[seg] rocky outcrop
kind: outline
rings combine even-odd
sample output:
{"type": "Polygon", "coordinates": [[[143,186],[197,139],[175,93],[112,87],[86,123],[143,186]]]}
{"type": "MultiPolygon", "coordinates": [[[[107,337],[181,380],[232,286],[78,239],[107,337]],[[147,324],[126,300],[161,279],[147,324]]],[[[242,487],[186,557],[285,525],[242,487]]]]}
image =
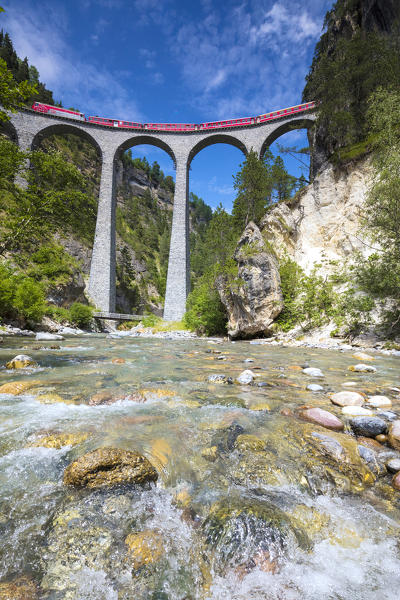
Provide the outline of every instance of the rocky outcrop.
{"type": "Polygon", "coordinates": [[[267,333],[272,322],[279,314],[283,307],[283,299],[280,287],[280,279],[277,261],[274,255],[268,249],[259,228],[251,221],[247,226],[239,241],[235,251],[234,258],[238,265],[238,279],[229,283],[222,277],[218,280],[217,285],[221,300],[227,310],[229,318],[228,325],[228,334],[233,338],[244,338],[267,333]]]}
{"type": "Polygon", "coordinates": [[[368,158],[338,171],[331,164],[308,186],[296,197],[295,202],[278,204],[266,214],[260,226],[263,235],[270,243],[279,257],[287,255],[297,262],[308,274],[316,263],[321,264],[321,274],[326,274],[332,271],[333,263],[340,264],[358,250],[365,255],[372,251],[362,240],[359,220],[370,179],[372,175],[372,168],[368,158]]]}

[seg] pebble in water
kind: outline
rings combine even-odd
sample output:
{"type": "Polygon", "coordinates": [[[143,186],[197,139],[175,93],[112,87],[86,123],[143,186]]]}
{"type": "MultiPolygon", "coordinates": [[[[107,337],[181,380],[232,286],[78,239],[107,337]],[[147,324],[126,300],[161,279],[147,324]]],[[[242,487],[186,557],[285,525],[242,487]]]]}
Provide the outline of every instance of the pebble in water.
{"type": "Polygon", "coordinates": [[[364,397],[360,394],[356,392],[347,391],[343,391],[333,394],[330,399],[332,403],[342,407],[349,406],[361,406],[364,402],[364,397]]]}
{"type": "Polygon", "coordinates": [[[232,377],[228,377],[224,374],[212,374],[207,377],[207,381],[211,382],[212,383],[220,383],[224,384],[228,383],[229,384],[233,383],[232,377]]]}
{"type": "Polygon", "coordinates": [[[393,473],[397,473],[400,472],[400,458],[394,458],[387,461],[386,466],[389,472],[393,473]]]}
{"type": "Polygon", "coordinates": [[[304,368],[302,372],[307,375],[312,377],[316,377],[321,378],[319,377],[324,377],[324,375],[322,371],[320,369],[311,367],[306,367],[308,368],[304,368]]]}
{"type": "Polygon", "coordinates": [[[309,384],[306,389],[309,391],[316,392],[318,392],[323,391],[324,387],[318,384],[309,384]]]}
{"type": "Polygon", "coordinates": [[[37,364],[30,356],[21,354],[16,356],[10,361],[6,363],[6,368],[9,369],[22,369],[28,367],[33,367],[37,366],[37,364]]]}
{"type": "Polygon", "coordinates": [[[353,365],[349,367],[348,366],[348,370],[355,372],[362,372],[360,373],[369,372],[376,372],[376,368],[370,365],[368,365],[360,363],[361,364],[353,365]]]}
{"type": "Polygon", "coordinates": [[[313,423],[318,424],[326,428],[339,431],[343,430],[344,426],[342,422],[333,414],[329,412],[319,408],[311,408],[301,411],[299,414],[301,418],[308,421],[313,423]]]}
{"type": "Polygon", "coordinates": [[[356,416],[373,416],[373,412],[370,410],[361,406],[343,406],[341,410],[341,411],[343,415],[355,417],[356,416]]]}
{"type": "Polygon", "coordinates": [[[239,384],[244,385],[250,385],[253,381],[255,376],[253,372],[250,370],[245,370],[238,376],[237,381],[239,384]]]}
{"type": "Polygon", "coordinates": [[[387,426],[386,422],[382,419],[378,417],[356,417],[350,420],[350,425],[353,431],[356,435],[375,438],[378,434],[385,434],[387,431],[387,426]]]}
{"type": "Polygon", "coordinates": [[[400,420],[397,420],[392,422],[389,428],[388,440],[390,445],[395,449],[400,451],[400,420]]]}
{"type": "Polygon", "coordinates": [[[400,472],[396,474],[395,474],[392,480],[392,484],[395,489],[400,490],[400,472]]]}
{"type": "Polygon", "coordinates": [[[391,407],[392,403],[390,399],[386,396],[376,395],[377,396],[372,396],[367,399],[367,403],[372,406],[376,408],[385,407],[391,407]]]}

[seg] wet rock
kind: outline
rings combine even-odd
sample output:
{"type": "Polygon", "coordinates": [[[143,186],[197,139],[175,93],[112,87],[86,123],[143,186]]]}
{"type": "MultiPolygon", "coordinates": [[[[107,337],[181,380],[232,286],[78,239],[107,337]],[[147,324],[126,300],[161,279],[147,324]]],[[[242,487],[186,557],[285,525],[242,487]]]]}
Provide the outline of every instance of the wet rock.
{"type": "Polygon", "coordinates": [[[400,472],[400,458],[395,458],[388,460],[386,464],[387,470],[392,473],[395,473],[400,472]]]}
{"type": "Polygon", "coordinates": [[[327,435],[316,432],[312,432],[311,435],[319,444],[324,453],[336,461],[344,460],[346,454],[345,450],[341,444],[335,439],[327,435]]]}
{"type": "Polygon", "coordinates": [[[306,367],[308,368],[304,368],[302,372],[307,375],[311,377],[316,377],[320,378],[324,377],[324,375],[320,369],[311,367],[306,367]]]}
{"type": "Polygon", "coordinates": [[[150,481],[156,481],[158,477],[156,469],[153,466],[145,457],[134,451],[106,447],[100,448],[82,456],[68,466],[65,470],[63,479],[65,484],[80,487],[96,488],[100,487],[127,484],[143,484],[150,481]]]}
{"type": "Polygon", "coordinates": [[[389,421],[393,421],[397,419],[397,414],[391,411],[386,411],[378,410],[378,416],[379,416],[389,421]]]}
{"type": "Polygon", "coordinates": [[[242,434],[237,437],[236,442],[236,447],[238,450],[245,451],[262,452],[265,448],[266,442],[254,435],[242,434]]]}
{"type": "Polygon", "coordinates": [[[57,403],[74,404],[74,401],[65,399],[58,394],[56,393],[51,392],[51,393],[42,394],[35,397],[36,400],[43,404],[53,404],[57,403]]]}
{"type": "Polygon", "coordinates": [[[306,389],[309,391],[316,392],[324,391],[323,390],[323,386],[316,384],[309,384],[306,389]]]}
{"type": "Polygon", "coordinates": [[[377,396],[372,396],[367,399],[367,403],[373,407],[376,408],[386,407],[390,407],[392,406],[392,402],[391,401],[388,397],[380,395],[375,395],[377,396]]]}
{"type": "Polygon", "coordinates": [[[356,416],[373,416],[373,412],[370,410],[361,406],[346,406],[342,407],[341,411],[343,415],[355,417],[356,416]]]}
{"type": "Polygon", "coordinates": [[[388,440],[388,436],[384,434],[378,434],[375,439],[381,444],[386,443],[388,440]]]}
{"type": "Polygon", "coordinates": [[[113,358],[111,362],[114,364],[124,364],[126,362],[125,359],[121,358],[113,358]]]}
{"type": "Polygon", "coordinates": [[[298,546],[304,549],[309,548],[310,542],[307,536],[300,530],[294,527],[290,519],[283,511],[269,503],[255,500],[249,501],[232,498],[215,503],[202,527],[207,543],[218,556],[218,564],[223,568],[246,564],[260,553],[268,553],[269,560],[280,562],[284,557],[289,547],[298,546]]]}
{"type": "Polygon", "coordinates": [[[65,326],[59,329],[59,333],[62,335],[79,335],[84,333],[84,331],[78,328],[73,328],[65,326]]]}
{"type": "Polygon", "coordinates": [[[376,439],[367,437],[360,436],[356,438],[358,443],[371,448],[375,450],[382,450],[382,446],[381,445],[376,439]]]}
{"type": "Polygon", "coordinates": [[[231,384],[233,383],[233,379],[223,374],[212,374],[207,377],[207,381],[208,381],[212,383],[227,384],[231,384]]]}
{"type": "Polygon", "coordinates": [[[349,370],[353,372],[359,372],[363,373],[368,372],[376,372],[376,368],[370,365],[368,365],[360,363],[360,364],[350,366],[348,369],[349,370]]]}
{"type": "Polygon", "coordinates": [[[360,394],[356,392],[348,391],[343,391],[333,394],[330,398],[332,403],[342,407],[349,406],[360,406],[365,403],[364,397],[360,394]]]}
{"type": "Polygon", "coordinates": [[[250,358],[247,358],[243,361],[246,363],[253,363],[254,361],[254,360],[250,358]]]}
{"type": "Polygon", "coordinates": [[[237,378],[237,382],[242,385],[250,385],[253,381],[255,376],[254,373],[250,370],[244,370],[237,378]]]}
{"type": "Polygon", "coordinates": [[[89,437],[88,433],[78,433],[55,433],[47,435],[41,436],[30,445],[33,447],[42,447],[59,449],[65,446],[74,446],[79,444],[85,441],[89,437]]]}
{"type": "Polygon", "coordinates": [[[23,393],[34,387],[40,386],[41,382],[37,380],[32,380],[30,381],[16,381],[7,383],[0,386],[0,394],[18,395],[23,393]]]}
{"type": "Polygon", "coordinates": [[[270,406],[268,403],[264,402],[256,402],[258,403],[253,403],[249,404],[247,408],[250,410],[255,411],[270,411],[270,406]]]}
{"type": "Polygon", "coordinates": [[[7,581],[0,582],[0,600],[38,600],[39,598],[37,585],[30,577],[26,576],[15,577],[12,581],[6,582],[7,581]]]}
{"type": "Polygon", "coordinates": [[[218,449],[216,445],[204,449],[202,450],[201,455],[204,459],[210,462],[215,462],[218,457],[218,449]]]}
{"type": "Polygon", "coordinates": [[[353,353],[352,357],[358,359],[356,360],[365,361],[372,361],[376,359],[372,356],[368,354],[362,352],[358,352],[354,354],[353,353]]]}
{"type": "Polygon", "coordinates": [[[400,472],[396,474],[395,474],[392,480],[392,484],[395,489],[400,490],[400,472]]]}
{"type": "Polygon", "coordinates": [[[97,393],[90,397],[88,405],[92,406],[107,405],[115,404],[113,403],[124,400],[128,400],[139,403],[143,403],[147,401],[144,395],[138,391],[130,393],[125,392],[125,393],[118,392],[114,390],[104,390],[97,393]]]}
{"type": "Polygon", "coordinates": [[[322,426],[326,428],[339,431],[343,430],[344,426],[342,422],[333,414],[329,412],[319,408],[311,408],[303,410],[299,413],[300,417],[305,420],[322,426]]]}
{"type": "Polygon", "coordinates": [[[37,366],[37,364],[30,356],[21,354],[16,356],[10,361],[6,364],[6,368],[9,369],[22,369],[28,367],[33,367],[37,366]]]}
{"type": "Polygon", "coordinates": [[[243,427],[236,423],[232,423],[229,427],[218,431],[213,437],[211,441],[211,446],[216,446],[219,452],[228,452],[234,449],[236,440],[238,436],[244,433],[243,427]]]}
{"type": "Polygon", "coordinates": [[[63,340],[64,338],[62,335],[49,333],[47,332],[38,332],[34,338],[38,341],[46,341],[63,340]]]}
{"type": "Polygon", "coordinates": [[[379,458],[374,450],[363,445],[359,444],[358,449],[360,456],[370,470],[373,474],[379,477],[385,475],[387,471],[385,465],[379,458]]]}
{"type": "Polygon", "coordinates": [[[157,530],[146,530],[141,532],[129,534],[125,540],[125,543],[128,547],[128,553],[127,560],[132,566],[134,570],[137,570],[144,566],[158,561],[163,555],[165,551],[163,537],[157,530]]]}
{"type": "Polygon", "coordinates": [[[400,451],[400,420],[395,420],[397,421],[393,421],[389,427],[388,437],[388,441],[390,445],[391,446],[395,449],[400,451]]]}
{"type": "Polygon", "coordinates": [[[378,417],[356,417],[350,420],[350,425],[354,433],[358,436],[362,436],[374,438],[379,434],[383,434],[387,432],[387,426],[386,422],[382,419],[378,417]]]}

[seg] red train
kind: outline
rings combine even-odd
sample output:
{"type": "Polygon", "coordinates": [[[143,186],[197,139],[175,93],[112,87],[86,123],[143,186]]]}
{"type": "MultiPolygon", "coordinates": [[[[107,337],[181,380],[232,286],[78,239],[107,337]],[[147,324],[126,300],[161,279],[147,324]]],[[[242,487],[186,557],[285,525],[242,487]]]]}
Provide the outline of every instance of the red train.
{"type": "Polygon", "coordinates": [[[49,114],[87,122],[96,125],[129,129],[160,131],[185,132],[209,130],[256,125],[261,123],[314,109],[316,106],[316,102],[310,102],[253,117],[235,119],[197,124],[175,123],[142,123],[92,116],[87,117],[81,112],[75,111],[35,102],[32,106],[32,109],[43,114],[49,114]]]}

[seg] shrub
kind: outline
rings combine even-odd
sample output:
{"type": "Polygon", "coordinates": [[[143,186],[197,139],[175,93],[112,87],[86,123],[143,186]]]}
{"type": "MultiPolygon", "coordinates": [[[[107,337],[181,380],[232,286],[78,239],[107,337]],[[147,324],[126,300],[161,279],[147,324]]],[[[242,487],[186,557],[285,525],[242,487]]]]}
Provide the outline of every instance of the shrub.
{"type": "Polygon", "coordinates": [[[67,308],[55,306],[53,305],[49,305],[46,310],[46,315],[47,315],[54,320],[62,324],[70,323],[71,319],[70,312],[67,308]]]}
{"type": "Polygon", "coordinates": [[[50,246],[42,246],[37,251],[32,254],[31,259],[34,264],[27,273],[32,277],[40,281],[44,278],[48,279],[52,284],[60,284],[67,283],[77,265],[76,261],[66,253],[62,246],[54,245],[50,246]]]}
{"type": "Polygon", "coordinates": [[[159,317],[152,313],[146,313],[144,318],[143,318],[141,322],[144,328],[145,327],[153,327],[160,323],[162,319],[159,317]]]}
{"type": "Polygon", "coordinates": [[[26,321],[37,322],[41,321],[46,311],[45,295],[42,286],[34,280],[25,277],[21,282],[16,285],[15,294],[13,305],[21,317],[23,317],[26,321]]]}
{"type": "Polygon", "coordinates": [[[12,313],[16,284],[15,278],[13,278],[10,271],[4,266],[0,264],[0,316],[3,317],[9,316],[12,313]]]}
{"type": "Polygon", "coordinates": [[[82,328],[88,327],[91,323],[93,316],[93,309],[89,306],[78,302],[74,302],[69,309],[71,322],[75,325],[82,328]]]}
{"type": "Polygon", "coordinates": [[[209,275],[207,274],[200,278],[195,288],[189,295],[187,301],[187,311],[183,319],[184,325],[189,329],[195,331],[199,334],[212,335],[226,333],[227,317],[224,307],[209,275]]]}

